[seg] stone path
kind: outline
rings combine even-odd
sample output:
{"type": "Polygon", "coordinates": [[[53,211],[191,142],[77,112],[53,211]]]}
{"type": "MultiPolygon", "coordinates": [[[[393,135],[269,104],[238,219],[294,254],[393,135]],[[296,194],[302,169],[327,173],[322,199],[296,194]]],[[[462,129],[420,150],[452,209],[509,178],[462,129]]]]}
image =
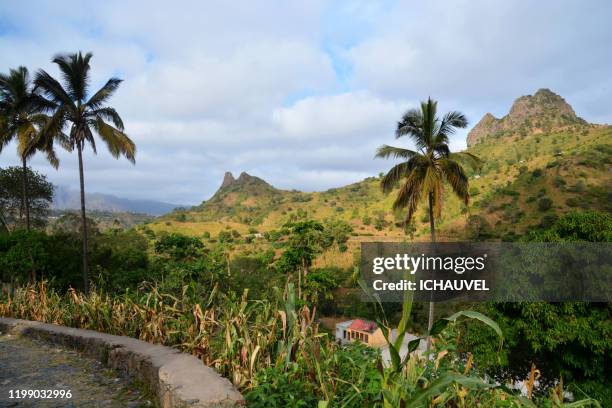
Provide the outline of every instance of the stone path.
{"type": "Polygon", "coordinates": [[[129,379],[118,377],[115,371],[105,368],[99,361],[81,356],[76,352],[34,340],[0,333],[0,407],[154,407],[151,399],[141,393],[129,379]],[[9,399],[10,390],[25,390],[70,390],[72,395],[71,399],[9,399]]]}

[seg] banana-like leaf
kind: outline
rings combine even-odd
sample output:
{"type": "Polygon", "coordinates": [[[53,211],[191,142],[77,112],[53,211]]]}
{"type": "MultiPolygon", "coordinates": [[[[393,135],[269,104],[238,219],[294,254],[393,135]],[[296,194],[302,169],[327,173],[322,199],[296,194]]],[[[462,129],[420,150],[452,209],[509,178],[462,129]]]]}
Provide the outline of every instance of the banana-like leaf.
{"type": "Polygon", "coordinates": [[[447,318],[443,318],[435,322],[432,326],[430,333],[431,336],[435,336],[441,333],[447,326],[451,322],[455,322],[458,318],[463,317],[479,320],[480,321],[493,329],[499,337],[501,342],[503,342],[503,334],[498,324],[488,317],[481,313],[475,311],[469,310],[464,311],[460,311],[447,318]]]}
{"type": "Polygon", "coordinates": [[[468,377],[458,373],[446,372],[433,382],[426,388],[416,393],[410,400],[406,401],[406,406],[417,408],[418,407],[426,407],[430,399],[442,393],[453,383],[457,383],[469,389],[488,388],[494,387],[494,385],[486,383],[480,379],[473,377],[468,377]]]}

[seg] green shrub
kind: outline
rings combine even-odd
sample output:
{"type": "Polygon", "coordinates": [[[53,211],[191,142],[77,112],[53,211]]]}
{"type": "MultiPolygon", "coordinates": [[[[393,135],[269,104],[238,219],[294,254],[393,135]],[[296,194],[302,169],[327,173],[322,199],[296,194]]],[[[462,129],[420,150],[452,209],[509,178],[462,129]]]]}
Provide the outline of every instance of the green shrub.
{"type": "Polygon", "coordinates": [[[552,206],[553,203],[551,199],[547,197],[543,197],[538,200],[538,210],[543,212],[549,210],[552,206]]]}
{"type": "Polygon", "coordinates": [[[573,197],[568,197],[570,198],[566,199],[566,205],[570,207],[578,207],[580,204],[579,200],[577,198],[573,197]]]}

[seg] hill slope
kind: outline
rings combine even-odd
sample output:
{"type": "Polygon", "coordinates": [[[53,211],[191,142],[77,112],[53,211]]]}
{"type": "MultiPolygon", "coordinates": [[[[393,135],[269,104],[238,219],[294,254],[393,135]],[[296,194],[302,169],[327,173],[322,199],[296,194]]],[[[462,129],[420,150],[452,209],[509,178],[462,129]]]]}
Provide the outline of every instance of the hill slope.
{"type": "MultiPolygon", "coordinates": [[[[467,209],[447,189],[444,197],[443,216],[439,223],[441,240],[512,238],[539,224],[550,222],[554,217],[578,207],[612,211],[612,127],[589,124],[576,116],[572,109],[562,98],[547,90],[540,90],[534,95],[517,99],[508,115],[498,120],[486,115],[470,133],[468,151],[481,157],[485,163],[478,172],[469,172],[472,203],[467,209]]],[[[361,241],[407,239],[405,232],[394,223],[403,218],[403,214],[391,212],[392,195],[382,195],[377,176],[350,185],[321,192],[307,193],[277,189],[260,179],[243,173],[236,179],[228,172],[220,188],[211,199],[186,211],[176,211],[155,221],[150,227],[157,231],[174,231],[199,236],[210,234],[213,238],[222,230],[235,230],[242,235],[274,230],[291,220],[307,217],[321,220],[340,219],[350,223],[355,231],[348,247],[354,250],[361,241]]],[[[414,219],[414,236],[409,239],[426,240],[430,231],[423,202],[414,219]]],[[[353,257],[349,254],[327,253],[320,262],[350,265],[353,257]]],[[[257,241],[237,245],[236,250],[255,250],[267,244],[257,241]]]]}

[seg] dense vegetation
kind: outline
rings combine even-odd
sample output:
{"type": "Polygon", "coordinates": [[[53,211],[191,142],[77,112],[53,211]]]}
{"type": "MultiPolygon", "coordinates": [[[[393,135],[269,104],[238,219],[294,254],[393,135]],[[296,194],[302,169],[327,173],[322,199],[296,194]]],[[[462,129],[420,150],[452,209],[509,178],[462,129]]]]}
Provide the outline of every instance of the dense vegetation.
{"type": "MultiPolygon", "coordinates": [[[[546,406],[561,390],[553,380],[563,375],[565,387],[579,397],[590,395],[606,402],[610,345],[610,310],[608,305],[505,304],[488,306],[481,310],[498,321],[504,340],[501,350],[496,332],[476,327],[482,323],[453,323],[435,335],[433,361],[416,358],[400,369],[400,379],[381,369],[379,352],[357,344],[340,348],[316,322],[321,313],[350,315],[369,313],[374,319],[382,316],[374,310],[356,310],[365,306],[359,301],[348,307],[344,298],[332,296],[337,286],[353,287],[350,271],[311,268],[304,280],[302,301],[293,285],[302,271],[282,256],[276,258],[273,251],[228,258],[228,242],[204,244],[203,240],[182,235],[133,230],[92,232],[91,249],[94,291],[88,297],[68,288],[80,286],[79,231],[48,234],[37,231],[21,231],[1,235],[0,245],[2,280],[24,283],[35,279],[49,282],[16,290],[12,297],[2,299],[0,314],[47,321],[126,335],[180,347],[212,365],[235,382],[254,406],[313,406],[320,400],[343,406],[382,405],[384,383],[409,401],[435,384],[439,403],[451,405],[463,400],[464,406],[509,406],[527,404],[512,393],[479,380],[486,372],[497,379],[524,379],[532,361],[549,381],[546,387],[534,388],[535,400],[546,406]],[[561,360],[550,358],[561,353],[567,357],[561,360]],[[574,319],[575,324],[567,325],[567,318],[574,319]],[[33,255],[24,263],[24,254],[33,255]],[[447,383],[438,386],[440,377],[447,383]]],[[[585,239],[609,236],[612,224],[607,213],[574,213],[557,221],[552,227],[533,233],[539,236],[585,239]]],[[[336,245],[327,228],[315,229],[320,236],[314,248],[304,248],[304,224],[287,227],[276,240],[282,254],[316,251],[322,245],[336,245]]],[[[388,308],[389,326],[401,325],[402,310],[388,308]]],[[[414,331],[412,320],[405,325],[414,331]]],[[[399,394],[388,394],[389,400],[399,394]]]]}
{"type": "MultiPolygon", "coordinates": [[[[536,364],[542,375],[543,389],[552,385],[554,379],[562,378],[577,395],[586,394],[597,397],[601,401],[612,402],[612,376],[608,368],[612,366],[612,306],[608,303],[567,302],[563,303],[522,302],[518,303],[495,303],[482,305],[479,309],[498,322],[505,335],[506,344],[500,353],[496,346],[495,339],[485,333],[467,330],[463,338],[461,349],[474,352],[476,364],[501,381],[516,380],[524,377],[524,373],[529,371],[531,364],[536,364]]],[[[608,213],[588,211],[571,213],[559,219],[549,227],[533,231],[521,240],[529,242],[612,242],[612,216],[608,213]]]]}

